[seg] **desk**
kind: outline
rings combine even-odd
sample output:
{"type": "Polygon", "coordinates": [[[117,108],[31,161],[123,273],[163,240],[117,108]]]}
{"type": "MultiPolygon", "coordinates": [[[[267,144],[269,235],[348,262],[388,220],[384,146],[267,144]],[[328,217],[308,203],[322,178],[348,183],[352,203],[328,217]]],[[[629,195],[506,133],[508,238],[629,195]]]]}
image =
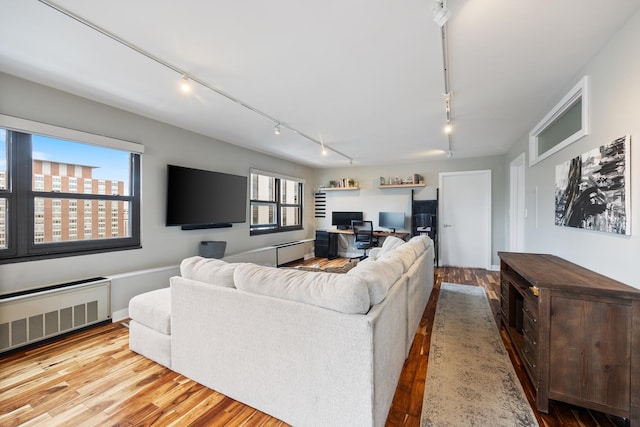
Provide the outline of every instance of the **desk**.
{"type": "MultiPolygon", "coordinates": [[[[400,238],[404,240],[409,236],[410,236],[410,232],[392,232],[374,231],[373,234],[374,237],[388,237],[392,236],[400,238]]],[[[326,232],[333,233],[349,235],[354,235],[353,230],[349,229],[345,230],[339,229],[330,229],[326,232]]]]}

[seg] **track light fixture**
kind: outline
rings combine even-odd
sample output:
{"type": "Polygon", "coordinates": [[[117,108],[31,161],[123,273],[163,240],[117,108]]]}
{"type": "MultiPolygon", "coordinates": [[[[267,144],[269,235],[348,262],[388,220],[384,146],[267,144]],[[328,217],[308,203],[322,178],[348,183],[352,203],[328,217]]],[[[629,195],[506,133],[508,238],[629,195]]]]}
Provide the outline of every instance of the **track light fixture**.
{"type": "Polygon", "coordinates": [[[275,127],[274,128],[274,134],[276,135],[280,135],[281,131],[281,127],[280,123],[276,123],[275,127]]]}
{"type": "Polygon", "coordinates": [[[453,129],[453,127],[449,121],[445,126],[444,128],[444,132],[448,135],[452,133],[453,129]]]}
{"type": "Polygon", "coordinates": [[[190,79],[185,75],[184,74],[180,82],[180,89],[182,93],[187,94],[191,93],[192,89],[192,85],[190,79]]]}
{"type": "Polygon", "coordinates": [[[445,111],[448,115],[451,111],[451,93],[447,93],[443,94],[443,97],[445,105],[445,111]]]}
{"type": "Polygon", "coordinates": [[[321,154],[323,155],[327,155],[328,153],[328,152],[322,140],[321,141],[321,154]]]}
{"type": "Polygon", "coordinates": [[[451,16],[451,11],[446,7],[445,0],[435,0],[434,9],[433,7],[434,20],[438,26],[443,27],[451,16]]]}

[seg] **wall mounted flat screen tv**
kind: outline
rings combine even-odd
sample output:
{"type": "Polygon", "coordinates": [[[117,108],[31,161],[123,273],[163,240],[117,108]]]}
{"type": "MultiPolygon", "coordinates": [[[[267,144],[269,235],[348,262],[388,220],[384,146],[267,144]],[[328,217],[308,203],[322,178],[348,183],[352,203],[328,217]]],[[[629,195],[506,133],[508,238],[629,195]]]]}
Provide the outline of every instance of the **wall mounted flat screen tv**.
{"type": "Polygon", "coordinates": [[[347,229],[351,228],[351,220],[363,220],[363,212],[347,211],[332,211],[332,225],[336,225],[338,229],[347,229]]]}
{"type": "Polygon", "coordinates": [[[182,226],[182,229],[193,229],[231,227],[233,223],[246,223],[247,196],[247,177],[172,165],[167,165],[167,197],[166,226],[182,226]]]}
{"type": "Polygon", "coordinates": [[[379,212],[379,216],[378,223],[379,227],[390,229],[394,232],[399,229],[404,229],[405,223],[405,216],[404,212],[379,212]]]}

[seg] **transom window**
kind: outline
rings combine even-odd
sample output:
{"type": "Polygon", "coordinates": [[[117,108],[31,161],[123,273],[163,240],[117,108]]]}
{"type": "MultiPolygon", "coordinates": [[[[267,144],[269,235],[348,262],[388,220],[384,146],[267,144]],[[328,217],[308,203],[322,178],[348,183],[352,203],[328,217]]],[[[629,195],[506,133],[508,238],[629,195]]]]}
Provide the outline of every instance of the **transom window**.
{"type": "Polygon", "coordinates": [[[251,215],[250,230],[251,235],[296,230],[302,229],[302,207],[303,181],[296,178],[286,177],[259,171],[251,171],[250,210],[251,215]]]}
{"type": "Polygon", "coordinates": [[[532,166],[585,136],[589,134],[589,98],[588,77],[584,76],[571,90],[543,119],[529,134],[529,165],[532,166]]]}
{"type": "MultiPolygon", "coordinates": [[[[140,153],[121,149],[71,141],[7,128],[0,128],[0,263],[67,256],[140,247],[140,186],[140,153]],[[106,208],[110,210],[110,221],[104,222],[106,208]]],[[[0,123],[10,118],[0,115],[0,123]]]]}

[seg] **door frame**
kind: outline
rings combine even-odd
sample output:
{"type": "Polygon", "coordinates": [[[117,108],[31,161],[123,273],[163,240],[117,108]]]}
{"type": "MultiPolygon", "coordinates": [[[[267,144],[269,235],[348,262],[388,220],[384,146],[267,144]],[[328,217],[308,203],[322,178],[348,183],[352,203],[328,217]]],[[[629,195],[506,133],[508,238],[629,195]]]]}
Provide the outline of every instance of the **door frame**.
{"type": "MultiPolygon", "coordinates": [[[[492,245],[492,207],[492,170],[475,170],[473,171],[443,172],[439,173],[439,202],[438,211],[441,216],[443,212],[443,205],[446,195],[443,186],[443,179],[450,176],[475,175],[484,181],[487,190],[489,194],[489,202],[486,206],[486,214],[487,218],[486,227],[487,239],[485,249],[485,269],[492,270],[492,255],[491,251],[492,245]]],[[[438,221],[438,232],[442,241],[444,224],[444,217],[438,221]]],[[[442,260],[442,253],[445,252],[441,250],[440,253],[439,265],[443,265],[442,260]]],[[[447,242],[441,242],[441,246],[447,242]]]]}
{"type": "Polygon", "coordinates": [[[525,226],[524,228],[526,214],[525,207],[525,153],[523,152],[510,163],[510,174],[509,227],[509,251],[522,252],[524,248],[525,226]]]}

